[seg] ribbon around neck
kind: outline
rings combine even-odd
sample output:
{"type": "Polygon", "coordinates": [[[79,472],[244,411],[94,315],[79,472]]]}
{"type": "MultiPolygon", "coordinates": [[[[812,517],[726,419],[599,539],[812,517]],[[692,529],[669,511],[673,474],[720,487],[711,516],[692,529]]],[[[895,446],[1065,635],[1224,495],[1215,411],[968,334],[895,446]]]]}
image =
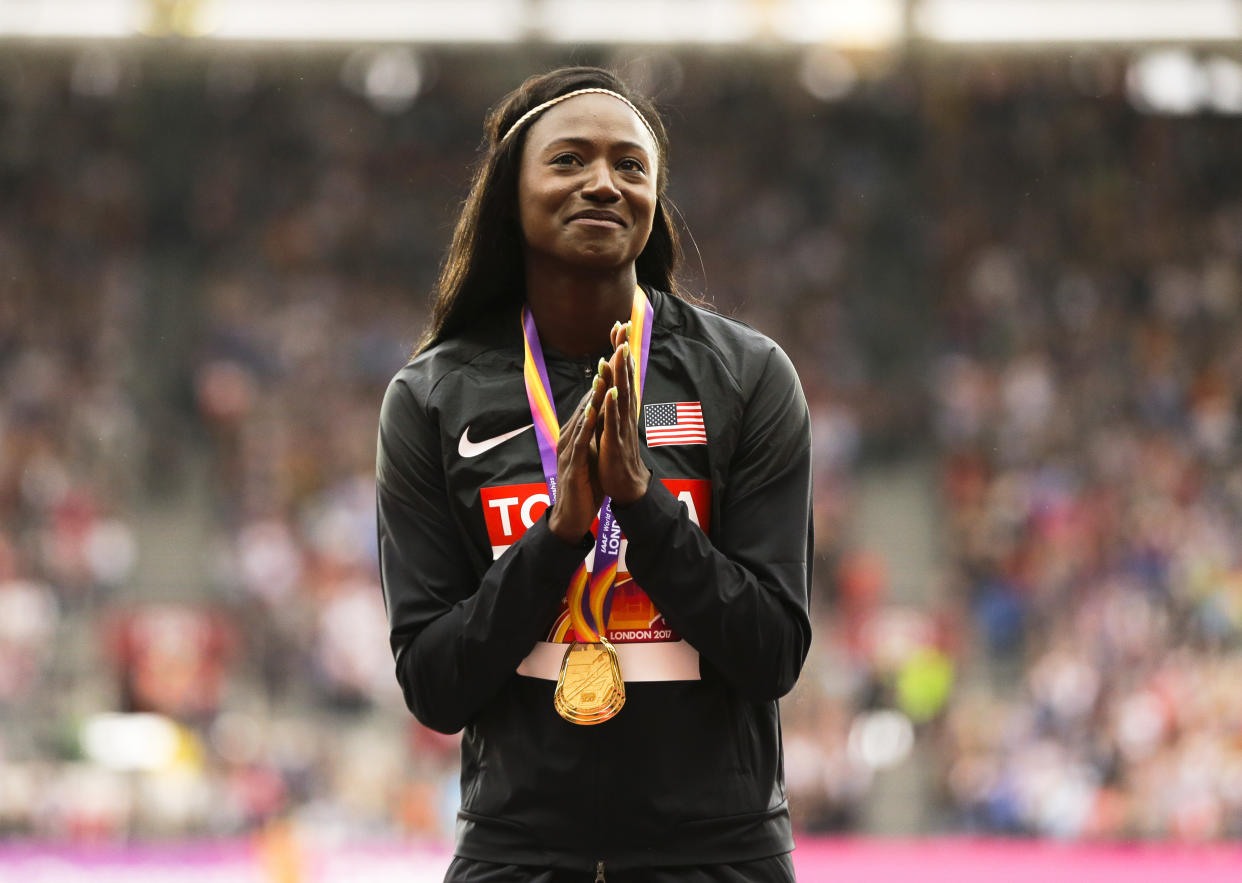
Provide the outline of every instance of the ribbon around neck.
{"type": "MultiPolygon", "coordinates": [[[[584,560],[571,579],[567,594],[569,613],[575,640],[586,643],[597,643],[606,631],[611,604],[620,548],[620,530],[612,513],[610,497],[605,496],[599,514],[592,572],[588,571],[584,560]]],[[[548,488],[550,506],[557,500],[557,447],[560,429],[538,332],[528,306],[523,308],[524,359],[523,372],[528,401],[536,433],[542,466],[548,488]]],[[[640,354],[635,363],[634,393],[640,406],[646,377],[653,315],[651,304],[640,287],[635,286],[628,339],[631,354],[640,354]]]]}

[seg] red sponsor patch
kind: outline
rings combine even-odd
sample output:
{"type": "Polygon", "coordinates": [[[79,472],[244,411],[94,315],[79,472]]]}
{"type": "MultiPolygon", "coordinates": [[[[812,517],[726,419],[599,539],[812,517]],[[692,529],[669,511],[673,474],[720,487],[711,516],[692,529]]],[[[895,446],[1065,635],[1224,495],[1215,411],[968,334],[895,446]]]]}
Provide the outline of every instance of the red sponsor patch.
{"type": "Polygon", "coordinates": [[[546,483],[536,483],[482,488],[480,493],[489,539],[493,546],[508,546],[523,535],[546,510],[550,503],[546,483]]]}
{"type": "MultiPolygon", "coordinates": [[[[549,504],[546,484],[536,483],[481,488],[481,501],[489,539],[495,558],[517,540],[543,515],[549,504]]],[[[608,623],[609,640],[622,643],[640,643],[679,640],[642,589],[633,581],[625,567],[625,551],[628,544],[622,534],[622,548],[608,623]]],[[[710,526],[711,484],[705,479],[660,479],[665,487],[687,507],[691,519],[706,532],[710,526]]],[[[548,631],[546,641],[565,641],[568,629],[568,617],[564,605],[548,631]]]]}
{"type": "Polygon", "coordinates": [[[711,506],[711,484],[709,480],[701,479],[661,479],[662,484],[689,509],[691,519],[706,533],[710,528],[711,506]]]}

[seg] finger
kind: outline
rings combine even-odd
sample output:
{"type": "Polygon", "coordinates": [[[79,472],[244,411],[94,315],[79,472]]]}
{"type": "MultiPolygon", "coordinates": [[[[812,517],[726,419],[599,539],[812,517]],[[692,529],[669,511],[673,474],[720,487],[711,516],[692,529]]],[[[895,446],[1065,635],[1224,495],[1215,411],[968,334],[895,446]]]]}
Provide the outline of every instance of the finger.
{"type": "Polygon", "coordinates": [[[581,414],[589,403],[591,402],[594,390],[590,388],[583,396],[575,408],[575,411],[571,419],[579,418],[581,414]]]}
{"type": "MultiPolygon", "coordinates": [[[[602,391],[606,391],[609,387],[613,385],[613,376],[612,367],[608,359],[601,358],[598,363],[597,368],[597,375],[601,380],[602,391]]],[[[597,402],[597,408],[602,402],[602,396],[597,402]]]]}
{"type": "Polygon", "coordinates": [[[599,381],[597,390],[596,409],[598,416],[595,433],[597,440],[603,432],[604,424],[604,412],[608,391],[613,384],[613,373],[609,362],[601,358],[599,366],[599,381]]]}
{"type": "Polygon", "coordinates": [[[574,410],[562,430],[572,432],[572,430],[580,420],[585,409],[591,401],[594,390],[590,388],[583,396],[577,404],[574,410]]]}
{"type": "Polygon", "coordinates": [[[597,375],[585,397],[585,406],[578,427],[577,444],[588,444],[594,432],[600,413],[604,389],[602,381],[597,375]]]}
{"type": "Polygon", "coordinates": [[[601,412],[610,382],[610,372],[605,361],[602,358],[600,361],[603,367],[601,372],[597,375],[593,382],[593,403],[597,412],[601,412]]]}
{"type": "Polygon", "coordinates": [[[634,417],[633,405],[632,374],[632,364],[628,342],[618,348],[617,355],[619,363],[617,367],[617,379],[614,387],[618,390],[618,416],[622,421],[624,425],[618,428],[621,432],[627,434],[634,417]]]}
{"type": "Polygon", "coordinates": [[[589,390],[576,406],[570,417],[560,428],[557,446],[558,453],[571,443],[575,436],[585,408],[590,403],[593,390],[589,390]]]}
{"type": "Polygon", "coordinates": [[[564,437],[566,448],[558,454],[558,476],[566,492],[579,481],[583,470],[588,468],[588,460],[583,444],[584,432],[592,413],[589,403],[580,418],[574,425],[573,431],[564,437]]]}
{"type": "MultiPolygon", "coordinates": [[[[588,478],[595,500],[595,505],[598,506],[600,497],[598,489],[598,461],[599,451],[597,437],[603,418],[601,408],[592,401],[585,410],[575,451],[580,467],[586,470],[588,478]]],[[[598,385],[602,391],[602,384],[598,385]]]]}
{"type": "Polygon", "coordinates": [[[619,450],[620,436],[620,426],[618,402],[618,391],[616,387],[610,387],[604,399],[602,438],[607,442],[608,451],[615,452],[619,450]]]}
{"type": "MultiPolygon", "coordinates": [[[[609,379],[610,381],[608,393],[610,401],[615,394],[614,392],[617,388],[623,364],[621,356],[623,342],[612,355],[609,360],[609,379]]],[[[621,429],[618,425],[617,430],[621,429]]]]}
{"type": "Polygon", "coordinates": [[[616,386],[620,375],[624,368],[624,362],[623,351],[628,345],[626,341],[622,340],[608,360],[609,376],[610,386],[616,386]]]}
{"type": "Polygon", "coordinates": [[[580,460],[589,459],[590,450],[594,437],[596,424],[599,412],[597,407],[592,403],[587,405],[579,429],[575,444],[574,456],[580,460]]]}
{"type": "Polygon", "coordinates": [[[602,413],[604,401],[608,386],[604,376],[606,372],[606,362],[601,359],[592,383],[591,394],[591,405],[594,409],[596,420],[594,426],[594,430],[597,437],[602,426],[602,413]]]}
{"type": "Polygon", "coordinates": [[[627,349],[627,358],[626,385],[628,396],[628,412],[633,425],[637,427],[638,413],[641,391],[637,385],[636,371],[637,367],[636,355],[627,349]]]}
{"type": "Polygon", "coordinates": [[[624,323],[615,323],[611,335],[611,340],[614,350],[629,339],[632,324],[632,320],[624,323]]]}

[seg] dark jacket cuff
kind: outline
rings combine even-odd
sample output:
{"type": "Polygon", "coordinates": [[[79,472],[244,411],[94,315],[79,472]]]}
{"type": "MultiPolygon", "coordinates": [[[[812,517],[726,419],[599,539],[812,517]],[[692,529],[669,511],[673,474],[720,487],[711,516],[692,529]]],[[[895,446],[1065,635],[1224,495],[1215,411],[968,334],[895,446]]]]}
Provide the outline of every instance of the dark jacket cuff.
{"type": "Polygon", "coordinates": [[[626,505],[613,504],[613,513],[629,543],[642,545],[651,539],[667,534],[671,524],[678,520],[684,508],[682,504],[653,473],[644,495],[626,505]]]}
{"type": "Polygon", "coordinates": [[[539,551],[539,555],[547,555],[553,560],[559,561],[561,556],[567,561],[571,559],[577,563],[581,563],[582,558],[593,548],[595,541],[594,535],[588,530],[579,541],[568,543],[552,532],[548,523],[552,507],[549,507],[541,518],[537,520],[521,539],[539,551]]]}

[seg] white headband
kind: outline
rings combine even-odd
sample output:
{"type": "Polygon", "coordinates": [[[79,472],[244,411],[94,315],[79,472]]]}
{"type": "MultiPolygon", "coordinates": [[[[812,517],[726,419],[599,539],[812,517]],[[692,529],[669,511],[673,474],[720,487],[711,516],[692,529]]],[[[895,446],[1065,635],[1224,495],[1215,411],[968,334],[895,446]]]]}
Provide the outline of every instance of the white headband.
{"type": "Polygon", "coordinates": [[[530,119],[551,107],[573,97],[585,94],[602,94],[614,97],[624,103],[635,113],[651,135],[654,143],[658,146],[659,142],[652,127],[645,117],[631,101],[619,93],[603,88],[585,88],[563,94],[538,105],[525,113],[517,120],[513,124],[500,140],[501,145],[530,119]]]}

